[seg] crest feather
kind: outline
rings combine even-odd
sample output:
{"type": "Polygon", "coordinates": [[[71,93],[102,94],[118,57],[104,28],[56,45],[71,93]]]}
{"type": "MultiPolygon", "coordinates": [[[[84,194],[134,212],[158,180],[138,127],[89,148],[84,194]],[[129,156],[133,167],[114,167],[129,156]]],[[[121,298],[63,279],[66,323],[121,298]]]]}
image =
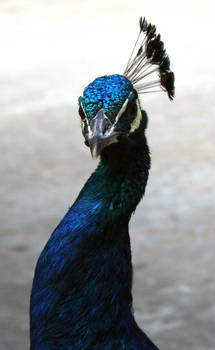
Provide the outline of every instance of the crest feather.
{"type": "Polygon", "coordinates": [[[174,73],[170,69],[170,61],[165,49],[164,48],[164,43],[161,41],[160,34],[156,34],[156,27],[150,23],[147,22],[145,18],[140,17],[139,26],[140,24],[140,31],[138,37],[136,41],[124,73],[122,74],[129,79],[136,89],[139,94],[152,92],[157,91],[166,91],[170,99],[172,100],[175,92],[174,87],[174,73]],[[156,72],[157,72],[158,76],[156,80],[149,80],[145,79],[145,78],[156,72]],[[160,89],[158,90],[150,90],[157,87],[160,89]],[[141,82],[143,79],[146,81],[142,84],[141,82]]]}

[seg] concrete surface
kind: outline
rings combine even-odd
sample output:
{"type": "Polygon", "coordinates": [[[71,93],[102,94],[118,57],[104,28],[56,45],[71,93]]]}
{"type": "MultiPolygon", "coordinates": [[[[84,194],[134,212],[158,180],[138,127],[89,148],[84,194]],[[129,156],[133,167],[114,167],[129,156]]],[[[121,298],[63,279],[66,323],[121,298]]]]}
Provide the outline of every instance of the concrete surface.
{"type": "MultiPolygon", "coordinates": [[[[91,172],[96,166],[83,142],[75,103],[84,86],[102,71],[107,74],[104,68],[121,67],[122,61],[115,57],[109,62],[113,52],[109,52],[105,62],[106,52],[88,51],[87,58],[81,44],[74,54],[68,47],[69,35],[72,43],[83,42],[84,31],[80,25],[83,7],[87,12],[86,2],[70,3],[64,0],[60,5],[46,1],[34,5],[32,1],[2,1],[1,20],[5,29],[0,35],[4,43],[3,62],[0,69],[1,109],[0,138],[1,147],[0,160],[1,167],[0,252],[0,350],[21,350],[29,348],[28,323],[29,296],[35,263],[42,248],[53,230],[74,200],[91,172]],[[70,31],[69,13],[72,19],[71,27],[79,26],[75,33],[70,31]],[[63,35],[65,40],[58,51],[58,46],[63,35]],[[55,28],[53,42],[50,36],[55,28]],[[50,52],[46,48],[50,41],[50,52]],[[45,19],[48,28],[45,32],[45,19]],[[69,58],[65,54],[68,48],[69,58]],[[39,55],[35,59],[36,49],[39,55]],[[41,17],[41,24],[36,22],[41,17]]],[[[184,28],[179,36],[175,30],[181,20],[180,15],[185,13],[186,3],[176,1],[177,7],[169,6],[173,19],[165,20],[164,31],[170,51],[175,38],[183,35],[185,52],[181,55],[178,46],[172,50],[171,59],[175,62],[177,94],[175,102],[170,103],[165,95],[156,94],[143,99],[142,104],[148,113],[150,120],[147,133],[152,155],[152,167],[146,194],[132,219],[130,227],[134,268],[134,297],[136,318],[146,332],[162,350],[215,350],[215,291],[214,270],[215,266],[214,213],[215,207],[214,184],[214,137],[215,133],[214,110],[214,68],[210,58],[206,58],[202,66],[203,48],[211,48],[207,36],[198,48],[198,57],[195,38],[191,43],[184,28]],[[170,38],[165,29],[175,21],[170,38]],[[185,54],[193,64],[182,61],[185,54]]],[[[94,35],[104,33],[105,38],[111,35],[114,51],[118,46],[114,20],[120,14],[122,1],[116,6],[114,13],[112,0],[104,9],[94,0],[92,5],[100,16],[92,15],[88,20],[85,12],[85,27],[89,24],[86,41],[89,45],[89,35],[91,28],[94,35]],[[113,13],[113,28],[106,32],[105,25],[113,13]],[[95,18],[99,20],[100,30],[94,24],[95,18]]],[[[210,7],[202,7],[194,10],[192,34],[203,12],[208,19],[202,30],[206,32],[210,25],[210,7]]],[[[130,14],[129,4],[119,21],[126,25],[126,33],[134,39],[134,27],[125,22],[130,14]]],[[[161,26],[163,22],[162,14],[169,2],[164,2],[162,12],[154,16],[161,26]]],[[[140,2],[136,1],[137,8],[131,14],[132,22],[140,13],[140,2]]],[[[146,5],[147,19],[153,12],[152,5],[146,5]]],[[[188,27],[188,15],[184,15],[183,24],[188,27]]],[[[204,37],[201,30],[198,38],[204,37]]],[[[122,25],[118,31],[122,34],[122,25]]]]}

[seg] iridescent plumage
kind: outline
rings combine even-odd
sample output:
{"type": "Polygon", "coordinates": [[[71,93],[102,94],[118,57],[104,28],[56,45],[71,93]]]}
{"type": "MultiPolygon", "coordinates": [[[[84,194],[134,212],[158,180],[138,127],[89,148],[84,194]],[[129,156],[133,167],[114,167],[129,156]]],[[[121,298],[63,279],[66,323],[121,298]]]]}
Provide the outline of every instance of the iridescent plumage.
{"type": "Polygon", "coordinates": [[[100,77],[96,79],[87,86],[84,90],[83,97],[80,96],[79,103],[82,103],[84,109],[89,119],[95,116],[99,109],[103,108],[105,112],[109,119],[113,121],[118,112],[122,106],[124,102],[130,93],[132,86],[131,82],[127,78],[123,76],[118,74],[113,75],[100,77]]]}

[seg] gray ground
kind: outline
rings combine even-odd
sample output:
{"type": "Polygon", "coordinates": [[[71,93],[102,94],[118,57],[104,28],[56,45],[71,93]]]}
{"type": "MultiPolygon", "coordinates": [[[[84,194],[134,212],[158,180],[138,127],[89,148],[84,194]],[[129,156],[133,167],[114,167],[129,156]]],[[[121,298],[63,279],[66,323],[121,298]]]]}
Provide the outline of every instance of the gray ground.
{"type": "MultiPolygon", "coordinates": [[[[215,203],[214,192],[214,136],[215,132],[214,113],[214,83],[204,80],[204,89],[197,84],[194,88],[179,89],[176,101],[170,104],[165,96],[155,95],[148,99],[146,109],[150,119],[147,133],[152,155],[152,167],[146,194],[132,219],[130,227],[132,243],[134,270],[134,297],[136,318],[142,327],[162,350],[215,350],[215,313],[214,298],[215,292],[214,269],[215,265],[214,214],[215,203]]],[[[91,159],[88,150],[83,144],[76,108],[70,101],[68,90],[74,88],[73,79],[66,78],[70,70],[55,63],[52,67],[44,70],[40,67],[26,73],[16,72],[15,78],[7,71],[2,72],[1,87],[1,105],[2,109],[0,126],[1,160],[1,199],[0,220],[1,224],[0,267],[0,302],[0,350],[22,350],[29,348],[28,325],[28,314],[29,296],[35,263],[42,248],[53,230],[74,200],[89,175],[96,165],[91,159]]],[[[70,94],[74,102],[79,92],[75,91],[70,94]]],[[[14,9],[9,7],[9,14],[13,13],[14,9]]],[[[96,72],[96,68],[91,68],[92,72],[96,72]]]]}

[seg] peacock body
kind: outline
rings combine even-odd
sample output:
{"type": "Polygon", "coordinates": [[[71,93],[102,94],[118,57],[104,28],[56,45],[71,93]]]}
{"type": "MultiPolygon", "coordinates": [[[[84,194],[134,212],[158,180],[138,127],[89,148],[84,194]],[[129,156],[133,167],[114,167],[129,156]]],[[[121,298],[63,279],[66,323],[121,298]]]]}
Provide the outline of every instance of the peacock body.
{"type": "Polygon", "coordinates": [[[31,296],[31,350],[153,350],[158,349],[140,329],[135,321],[132,309],[132,271],[130,242],[128,226],[131,215],[145,192],[150,164],[150,158],[145,133],[147,122],[147,116],[140,106],[138,91],[144,91],[143,85],[137,89],[135,79],[143,72],[140,61],[157,65],[161,87],[167,91],[170,97],[174,95],[173,74],[169,69],[169,59],[155,33],[155,27],[140,19],[140,33],[144,34],[144,39],[137,53],[130,59],[124,75],[117,74],[98,78],[86,87],[83,94],[79,99],[79,111],[85,144],[90,147],[93,158],[100,155],[100,162],[97,168],[87,181],[75,202],[53,233],[40,256],[36,267],[31,296]],[[147,57],[147,48],[153,40],[157,43],[151,50],[151,56],[147,57]],[[153,60],[155,55],[160,56],[160,61],[154,64],[153,60]],[[161,76],[165,73],[163,80],[165,84],[161,82],[161,76]],[[161,51],[158,55],[157,48],[161,51]]]}

